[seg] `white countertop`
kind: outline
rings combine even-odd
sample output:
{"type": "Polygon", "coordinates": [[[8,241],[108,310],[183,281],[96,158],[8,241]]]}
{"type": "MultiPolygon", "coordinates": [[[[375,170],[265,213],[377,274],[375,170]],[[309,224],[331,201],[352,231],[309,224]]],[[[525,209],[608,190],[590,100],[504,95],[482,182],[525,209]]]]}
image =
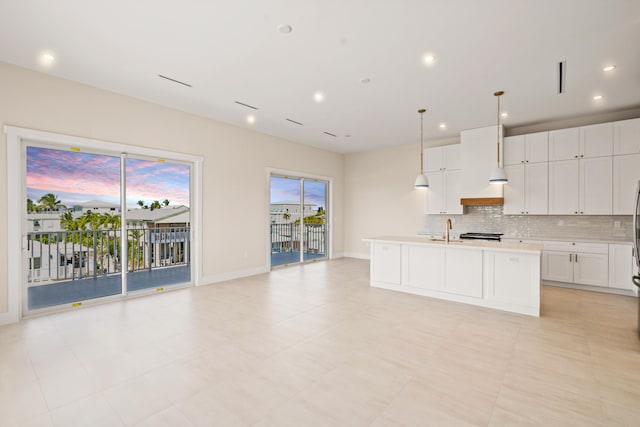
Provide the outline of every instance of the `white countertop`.
{"type": "Polygon", "coordinates": [[[427,237],[415,236],[382,236],[378,237],[366,238],[362,241],[370,242],[429,245],[449,247],[467,248],[480,250],[529,252],[530,253],[540,254],[543,246],[539,244],[512,242],[513,241],[503,241],[499,242],[495,241],[475,240],[452,240],[448,243],[443,240],[433,239],[427,237]]]}
{"type": "MultiPolygon", "coordinates": [[[[558,241],[573,242],[594,243],[633,244],[632,240],[627,240],[623,238],[597,239],[593,239],[580,237],[576,238],[572,237],[552,236],[529,236],[527,237],[502,235],[501,240],[516,240],[539,241],[558,241]]],[[[416,234],[423,238],[435,236],[443,236],[443,232],[427,232],[423,231],[416,234]]],[[[458,239],[459,233],[451,233],[451,238],[458,239]]]]}

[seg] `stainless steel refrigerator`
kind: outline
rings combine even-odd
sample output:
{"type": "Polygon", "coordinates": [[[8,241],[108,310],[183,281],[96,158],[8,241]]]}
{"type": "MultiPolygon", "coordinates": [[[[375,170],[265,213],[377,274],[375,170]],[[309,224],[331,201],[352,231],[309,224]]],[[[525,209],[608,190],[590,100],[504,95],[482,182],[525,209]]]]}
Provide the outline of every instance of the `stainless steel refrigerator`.
{"type": "MultiPolygon", "coordinates": [[[[637,270],[640,271],[640,182],[639,180],[636,188],[635,203],[635,207],[633,216],[634,254],[637,270]]],[[[634,274],[632,278],[633,282],[636,286],[640,288],[640,275],[634,274]]],[[[640,337],[640,301],[639,299],[638,308],[638,333],[640,337]]]]}

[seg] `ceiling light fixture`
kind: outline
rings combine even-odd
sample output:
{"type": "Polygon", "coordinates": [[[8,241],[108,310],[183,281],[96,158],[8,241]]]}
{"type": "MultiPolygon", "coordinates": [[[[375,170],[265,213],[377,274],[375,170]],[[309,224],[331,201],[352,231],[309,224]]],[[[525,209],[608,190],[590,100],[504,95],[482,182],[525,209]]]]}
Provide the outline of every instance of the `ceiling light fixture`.
{"type": "Polygon", "coordinates": [[[502,118],[506,118],[510,115],[506,112],[502,112],[501,115],[502,118]]]}
{"type": "Polygon", "coordinates": [[[441,130],[445,130],[447,127],[446,123],[441,123],[440,125],[439,123],[439,127],[441,130]]]}
{"type": "Polygon", "coordinates": [[[254,124],[256,121],[256,117],[253,115],[247,115],[246,120],[247,123],[250,124],[254,124]]]}
{"type": "Polygon", "coordinates": [[[365,84],[367,84],[371,82],[371,79],[369,78],[362,78],[360,81],[360,83],[365,84]]]}
{"type": "Polygon", "coordinates": [[[419,109],[418,112],[420,115],[420,174],[416,177],[414,185],[416,189],[425,188],[429,188],[428,178],[424,175],[423,164],[423,156],[424,152],[423,145],[423,116],[426,111],[425,109],[419,109]]]}
{"type": "Polygon", "coordinates": [[[601,95],[595,95],[597,96],[593,96],[593,100],[600,100],[604,97],[601,95]]]}
{"type": "Polygon", "coordinates": [[[316,103],[320,103],[324,101],[325,98],[323,93],[319,92],[316,92],[313,96],[313,98],[316,103]]]}
{"type": "Polygon", "coordinates": [[[292,29],[291,25],[287,24],[279,24],[277,28],[280,33],[287,34],[291,33],[292,29]]]}
{"type": "Polygon", "coordinates": [[[42,66],[52,66],[56,59],[54,55],[48,52],[47,52],[40,54],[39,61],[42,66]]]}
{"type": "Polygon", "coordinates": [[[498,91],[493,94],[497,97],[497,161],[497,165],[490,176],[489,183],[502,185],[508,183],[508,180],[504,168],[501,167],[500,158],[500,138],[501,134],[500,111],[500,97],[505,93],[502,91],[498,91]]]}
{"type": "Polygon", "coordinates": [[[608,65],[603,68],[603,71],[607,72],[612,71],[617,68],[616,67],[615,65],[608,65]]]}
{"type": "Polygon", "coordinates": [[[426,64],[430,64],[434,63],[435,59],[435,57],[433,55],[429,54],[425,56],[424,56],[423,60],[426,64]]]}

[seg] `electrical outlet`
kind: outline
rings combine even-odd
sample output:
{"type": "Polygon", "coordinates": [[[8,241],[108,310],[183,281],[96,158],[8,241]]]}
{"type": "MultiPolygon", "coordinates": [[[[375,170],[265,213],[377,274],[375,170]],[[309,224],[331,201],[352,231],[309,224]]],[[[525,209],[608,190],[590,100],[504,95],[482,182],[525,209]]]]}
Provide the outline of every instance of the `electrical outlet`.
{"type": "Polygon", "coordinates": [[[614,221],[614,228],[617,229],[621,228],[621,222],[619,221],[614,221]]]}
{"type": "Polygon", "coordinates": [[[564,226],[564,220],[558,220],[558,226],[564,226]]]}

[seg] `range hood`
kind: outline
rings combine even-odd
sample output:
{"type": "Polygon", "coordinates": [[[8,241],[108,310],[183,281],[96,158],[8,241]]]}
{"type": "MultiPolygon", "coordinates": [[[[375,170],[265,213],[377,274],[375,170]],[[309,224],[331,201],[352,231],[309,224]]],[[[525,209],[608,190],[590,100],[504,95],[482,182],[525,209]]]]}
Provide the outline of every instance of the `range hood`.
{"type": "Polygon", "coordinates": [[[464,206],[468,206],[491,205],[504,205],[504,197],[481,197],[477,198],[460,198],[460,204],[464,206]]]}

